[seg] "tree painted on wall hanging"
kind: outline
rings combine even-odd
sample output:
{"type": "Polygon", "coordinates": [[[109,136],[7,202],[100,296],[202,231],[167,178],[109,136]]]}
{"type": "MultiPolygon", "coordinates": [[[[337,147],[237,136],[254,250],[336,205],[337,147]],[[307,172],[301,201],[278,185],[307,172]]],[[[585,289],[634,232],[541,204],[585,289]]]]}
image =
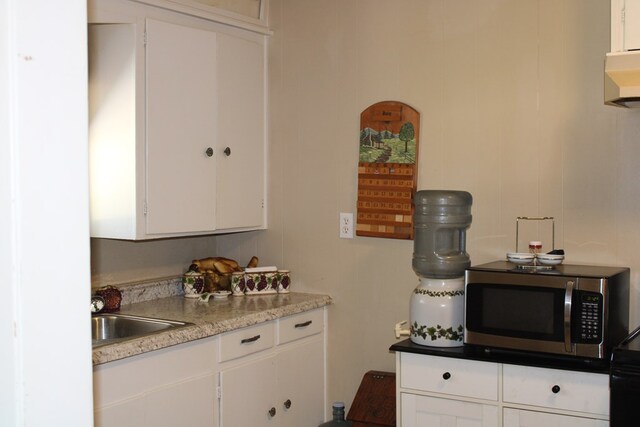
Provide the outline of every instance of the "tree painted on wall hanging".
{"type": "Polygon", "coordinates": [[[399,137],[399,139],[405,143],[405,152],[409,151],[408,150],[408,142],[413,140],[414,138],[415,133],[413,125],[411,122],[407,122],[402,125],[402,126],[400,130],[399,137]]]}

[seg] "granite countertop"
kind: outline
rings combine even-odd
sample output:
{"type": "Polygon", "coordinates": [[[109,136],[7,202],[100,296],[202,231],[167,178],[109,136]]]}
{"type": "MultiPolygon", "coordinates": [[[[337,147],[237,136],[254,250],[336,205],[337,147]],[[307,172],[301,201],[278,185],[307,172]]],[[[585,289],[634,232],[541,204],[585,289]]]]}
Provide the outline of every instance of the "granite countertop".
{"type": "Polygon", "coordinates": [[[230,296],[222,301],[211,298],[208,302],[177,296],[172,296],[124,305],[117,313],[192,323],[193,325],[172,329],[149,336],[136,338],[93,348],[92,360],[94,366],[155,350],[215,335],[283,317],[322,307],[332,303],[331,296],[291,292],[287,294],[255,295],[240,297],[230,296]]]}

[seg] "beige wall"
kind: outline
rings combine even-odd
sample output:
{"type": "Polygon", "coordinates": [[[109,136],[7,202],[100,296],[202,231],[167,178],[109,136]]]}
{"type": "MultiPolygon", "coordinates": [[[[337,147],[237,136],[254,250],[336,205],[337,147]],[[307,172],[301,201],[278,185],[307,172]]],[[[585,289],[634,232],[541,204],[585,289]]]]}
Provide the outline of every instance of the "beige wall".
{"type": "MultiPolygon", "coordinates": [[[[99,243],[102,273],[114,276],[151,275],[166,262],[175,262],[170,270],[176,274],[193,257],[211,250],[243,261],[256,253],[263,263],[292,269],[294,290],[331,294],[336,302],[330,309],[329,348],[329,400],[345,400],[349,405],[366,370],[394,370],[394,355],[387,350],[394,340],[393,324],[409,317],[409,297],[418,280],[411,268],[412,242],[372,238],[338,239],[338,212],[356,212],[359,113],[370,105],[382,100],[397,100],[410,104],[422,114],[418,189],[461,189],[473,193],[473,223],[467,237],[467,247],[474,264],[500,259],[515,247],[515,217],[519,215],[547,215],[556,217],[556,247],[566,249],[566,262],[630,266],[632,270],[631,324],[640,323],[637,243],[640,238],[640,110],[628,111],[602,105],[603,55],[609,48],[609,3],[601,0],[271,0],[270,95],[269,230],[217,237],[202,248],[198,240],[182,239],[157,243],[99,243]],[[111,257],[142,252],[155,268],[138,271],[139,263],[123,259],[120,265],[105,265],[111,257]]],[[[538,236],[550,247],[547,230],[541,228],[538,236]]]]}
{"type": "Polygon", "coordinates": [[[140,281],[152,278],[159,278],[179,275],[186,271],[193,259],[202,258],[216,255],[216,242],[215,237],[208,236],[179,239],[166,239],[136,242],[105,239],[91,239],[91,271],[93,288],[121,283],[140,281]]]}
{"type": "MultiPolygon", "coordinates": [[[[609,48],[609,2],[598,0],[397,0],[271,0],[270,89],[270,142],[269,231],[218,238],[218,247],[223,253],[241,246],[256,248],[261,259],[292,269],[295,290],[330,293],[336,302],[330,310],[329,357],[329,399],[351,401],[364,372],[371,369],[394,370],[394,357],[387,349],[394,341],[393,324],[409,317],[409,297],[418,280],[411,268],[412,242],[372,238],[338,239],[338,212],[356,212],[359,114],[371,104],[385,100],[397,100],[410,104],[422,114],[418,189],[461,189],[473,193],[473,223],[468,233],[468,251],[475,264],[502,258],[515,247],[515,217],[521,215],[547,215],[556,217],[556,247],[566,249],[567,262],[631,266],[633,273],[632,323],[640,323],[640,308],[637,297],[640,257],[636,256],[640,230],[640,110],[626,111],[603,105],[603,59],[609,48]]],[[[549,230],[541,227],[539,237],[550,247],[549,230]]]]}

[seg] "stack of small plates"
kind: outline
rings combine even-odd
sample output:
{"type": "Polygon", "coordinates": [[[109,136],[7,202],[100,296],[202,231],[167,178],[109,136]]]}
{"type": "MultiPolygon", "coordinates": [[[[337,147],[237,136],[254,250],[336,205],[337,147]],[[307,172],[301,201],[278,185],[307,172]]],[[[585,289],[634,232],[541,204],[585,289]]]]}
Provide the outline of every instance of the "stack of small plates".
{"type": "Polygon", "coordinates": [[[507,253],[507,259],[508,261],[518,265],[525,265],[530,264],[535,260],[535,255],[530,253],[519,253],[515,252],[513,253],[507,253]]]}
{"type": "Polygon", "coordinates": [[[512,263],[519,265],[528,265],[534,263],[534,259],[538,263],[544,265],[551,266],[558,265],[562,263],[564,259],[564,255],[550,254],[541,254],[521,253],[517,253],[507,253],[507,260],[512,263]]]}
{"type": "Polygon", "coordinates": [[[562,263],[564,259],[564,255],[548,254],[537,254],[536,258],[540,264],[547,265],[558,265],[562,263]]]}

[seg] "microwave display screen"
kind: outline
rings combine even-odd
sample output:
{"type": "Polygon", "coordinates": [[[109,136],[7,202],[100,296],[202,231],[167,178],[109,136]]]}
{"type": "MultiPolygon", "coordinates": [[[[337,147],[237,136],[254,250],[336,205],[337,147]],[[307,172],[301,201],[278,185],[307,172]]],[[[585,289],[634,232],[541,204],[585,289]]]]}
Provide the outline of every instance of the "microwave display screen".
{"type": "Polygon", "coordinates": [[[466,326],[468,330],[483,333],[504,336],[531,339],[540,339],[548,341],[563,341],[564,298],[565,290],[544,287],[479,284],[470,284],[467,288],[467,309],[466,326]]]}

